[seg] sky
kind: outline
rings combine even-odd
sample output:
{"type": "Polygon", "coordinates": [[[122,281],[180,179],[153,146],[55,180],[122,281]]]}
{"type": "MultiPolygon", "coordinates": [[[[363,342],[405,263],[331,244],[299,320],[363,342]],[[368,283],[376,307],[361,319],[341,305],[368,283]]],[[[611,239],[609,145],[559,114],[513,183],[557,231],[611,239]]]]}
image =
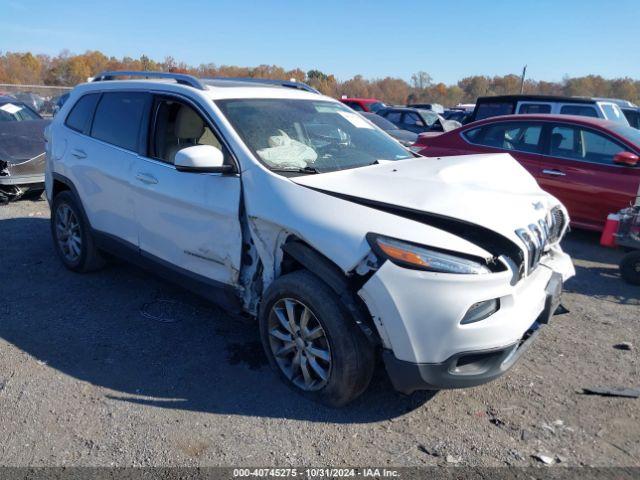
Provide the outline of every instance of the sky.
{"type": "Polygon", "coordinates": [[[598,74],[607,78],[622,77],[640,78],[640,49],[637,41],[640,22],[640,0],[372,0],[368,1],[334,0],[249,1],[245,0],[158,0],[143,2],[114,0],[95,2],[88,0],[0,0],[0,51],[26,51],[56,55],[65,48],[74,54],[97,49],[108,55],[138,57],[142,54],[159,61],[169,56],[193,66],[205,63],[245,66],[272,64],[286,68],[319,69],[345,80],[359,73],[367,78],[398,77],[407,80],[417,71],[427,71],[436,82],[453,83],[466,76],[520,74],[524,65],[528,65],[527,76],[536,80],[559,81],[565,76],[598,74]]]}

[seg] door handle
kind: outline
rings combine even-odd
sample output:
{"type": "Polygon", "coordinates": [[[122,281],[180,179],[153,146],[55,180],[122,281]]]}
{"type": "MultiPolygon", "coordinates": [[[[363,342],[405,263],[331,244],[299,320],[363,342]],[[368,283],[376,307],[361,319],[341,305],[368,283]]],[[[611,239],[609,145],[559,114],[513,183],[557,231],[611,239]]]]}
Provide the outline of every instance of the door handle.
{"type": "Polygon", "coordinates": [[[153,175],[145,173],[139,172],[138,172],[136,176],[136,179],[143,183],[148,184],[156,184],[159,182],[158,181],[153,175]]]}
{"type": "Polygon", "coordinates": [[[84,159],[88,156],[87,155],[83,150],[78,149],[75,149],[71,151],[72,156],[73,156],[78,159],[84,159]]]}
{"type": "Polygon", "coordinates": [[[559,170],[553,169],[545,169],[541,172],[544,174],[555,176],[565,176],[567,175],[563,172],[559,170]]]}

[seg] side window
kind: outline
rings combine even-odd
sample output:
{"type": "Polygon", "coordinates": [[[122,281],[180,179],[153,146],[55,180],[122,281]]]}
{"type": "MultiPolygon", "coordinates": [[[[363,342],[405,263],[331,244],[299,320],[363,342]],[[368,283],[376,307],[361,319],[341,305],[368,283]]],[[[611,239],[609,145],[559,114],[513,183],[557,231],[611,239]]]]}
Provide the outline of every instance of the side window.
{"type": "Polygon", "coordinates": [[[523,114],[547,114],[551,113],[551,105],[547,104],[542,104],[526,103],[520,105],[519,108],[518,113],[523,114]]]}
{"type": "Polygon", "coordinates": [[[625,109],[624,114],[628,121],[631,126],[637,129],[640,129],[640,111],[625,109]]]}
{"type": "Polygon", "coordinates": [[[578,127],[564,126],[556,126],[551,129],[550,144],[550,154],[554,156],[597,163],[612,165],[614,156],[618,153],[626,150],[624,147],[606,136],[590,130],[578,127]]]}
{"type": "Polygon", "coordinates": [[[478,127],[466,131],[461,134],[470,142],[473,143],[478,143],[478,138],[482,129],[480,128],[482,127],[478,127]]]}
{"type": "Polygon", "coordinates": [[[199,145],[210,145],[222,150],[222,145],[201,115],[191,107],[181,102],[171,99],[161,98],[156,100],[154,110],[153,134],[150,145],[150,156],[168,163],[173,164],[177,152],[184,148],[199,145]]]}
{"type": "Polygon", "coordinates": [[[613,157],[618,153],[625,151],[626,149],[617,143],[601,134],[588,130],[581,130],[581,136],[580,141],[584,159],[591,162],[606,164],[613,164],[613,157]]]}
{"type": "Polygon", "coordinates": [[[97,107],[91,131],[91,136],[99,140],[133,151],[138,151],[141,122],[149,97],[147,93],[115,92],[113,93],[104,93],[97,107]]]}
{"type": "Polygon", "coordinates": [[[550,136],[550,155],[573,159],[579,159],[580,155],[577,147],[575,129],[569,126],[554,126],[551,131],[550,136]]]}
{"type": "Polygon", "coordinates": [[[66,119],[65,123],[69,128],[82,133],[86,133],[89,129],[94,110],[100,94],[96,93],[92,94],[88,94],[81,97],[72,108],[66,119]]]}
{"type": "Polygon", "coordinates": [[[467,132],[467,136],[471,142],[495,148],[533,153],[542,153],[540,143],[542,129],[542,125],[536,123],[532,124],[523,122],[505,122],[487,126],[481,129],[473,129],[476,130],[481,130],[481,133],[474,133],[474,137],[470,138],[467,132]]]}
{"type": "Polygon", "coordinates": [[[563,105],[560,110],[560,114],[575,115],[581,116],[596,117],[597,119],[598,115],[596,109],[592,106],[586,105],[563,105]]]}
{"type": "Polygon", "coordinates": [[[404,124],[410,126],[415,126],[422,127],[425,125],[424,122],[420,117],[420,116],[415,113],[408,112],[410,113],[404,113],[403,122],[404,124]]]}
{"type": "Polygon", "coordinates": [[[395,111],[391,111],[386,113],[385,118],[391,122],[395,124],[400,123],[401,118],[403,113],[395,111]]]}

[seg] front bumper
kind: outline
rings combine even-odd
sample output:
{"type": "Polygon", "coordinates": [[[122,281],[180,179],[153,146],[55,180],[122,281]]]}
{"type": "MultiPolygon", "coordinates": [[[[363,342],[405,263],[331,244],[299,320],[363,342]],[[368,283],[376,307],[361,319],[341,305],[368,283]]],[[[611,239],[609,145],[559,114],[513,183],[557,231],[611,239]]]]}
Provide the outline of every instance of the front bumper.
{"type": "Polygon", "coordinates": [[[36,157],[16,163],[9,163],[4,161],[0,162],[2,169],[0,173],[0,185],[9,186],[28,186],[36,184],[43,184],[45,181],[45,155],[42,153],[36,157]]]}
{"type": "Polygon", "coordinates": [[[14,175],[0,176],[0,185],[12,185],[21,186],[44,185],[45,179],[44,173],[39,174],[21,175],[14,175]]]}
{"type": "Polygon", "coordinates": [[[387,368],[391,376],[415,378],[411,381],[396,381],[400,390],[410,391],[414,388],[446,388],[471,386],[487,382],[509,369],[525,350],[536,323],[545,324],[555,310],[559,301],[562,283],[575,274],[571,259],[556,245],[532,273],[515,283],[510,271],[479,275],[456,275],[405,269],[386,261],[360,290],[359,294],[367,306],[378,331],[384,349],[387,368]],[[460,323],[472,304],[498,298],[500,309],[483,320],[467,324],[460,323]],[[413,376],[401,372],[408,370],[416,372],[413,376]]]}
{"type": "Polygon", "coordinates": [[[462,352],[453,355],[445,361],[440,363],[415,363],[398,360],[390,350],[384,350],[383,357],[386,369],[395,389],[403,393],[408,394],[417,390],[463,388],[475,386],[494,380],[510,369],[527,350],[539,333],[542,325],[547,324],[560,305],[560,297],[562,289],[562,278],[560,274],[554,272],[545,290],[546,299],[544,309],[519,341],[507,346],[488,350],[462,352]]]}

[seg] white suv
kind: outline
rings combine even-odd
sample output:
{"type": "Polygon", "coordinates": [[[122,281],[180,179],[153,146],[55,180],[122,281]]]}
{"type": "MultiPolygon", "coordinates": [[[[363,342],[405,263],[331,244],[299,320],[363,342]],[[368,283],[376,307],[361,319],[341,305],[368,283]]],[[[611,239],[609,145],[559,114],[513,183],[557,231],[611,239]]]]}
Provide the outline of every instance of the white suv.
{"type": "Polygon", "coordinates": [[[401,392],[474,386],[496,378],[512,366],[557,308],[563,281],[575,274],[571,261],[558,244],[568,225],[567,211],[557,200],[540,189],[533,178],[506,153],[432,159],[417,156],[352,110],[302,84],[237,80],[200,80],[186,75],[112,71],[74,89],[48,130],[46,185],[55,247],[67,268],[83,273],[104,265],[103,251],[121,256],[164,275],[234,311],[256,315],[264,348],[274,370],[294,389],[334,407],[351,401],[368,387],[377,356],[381,354],[394,387],[401,392]],[[145,80],[113,80],[118,76],[149,76],[145,80]]]}

